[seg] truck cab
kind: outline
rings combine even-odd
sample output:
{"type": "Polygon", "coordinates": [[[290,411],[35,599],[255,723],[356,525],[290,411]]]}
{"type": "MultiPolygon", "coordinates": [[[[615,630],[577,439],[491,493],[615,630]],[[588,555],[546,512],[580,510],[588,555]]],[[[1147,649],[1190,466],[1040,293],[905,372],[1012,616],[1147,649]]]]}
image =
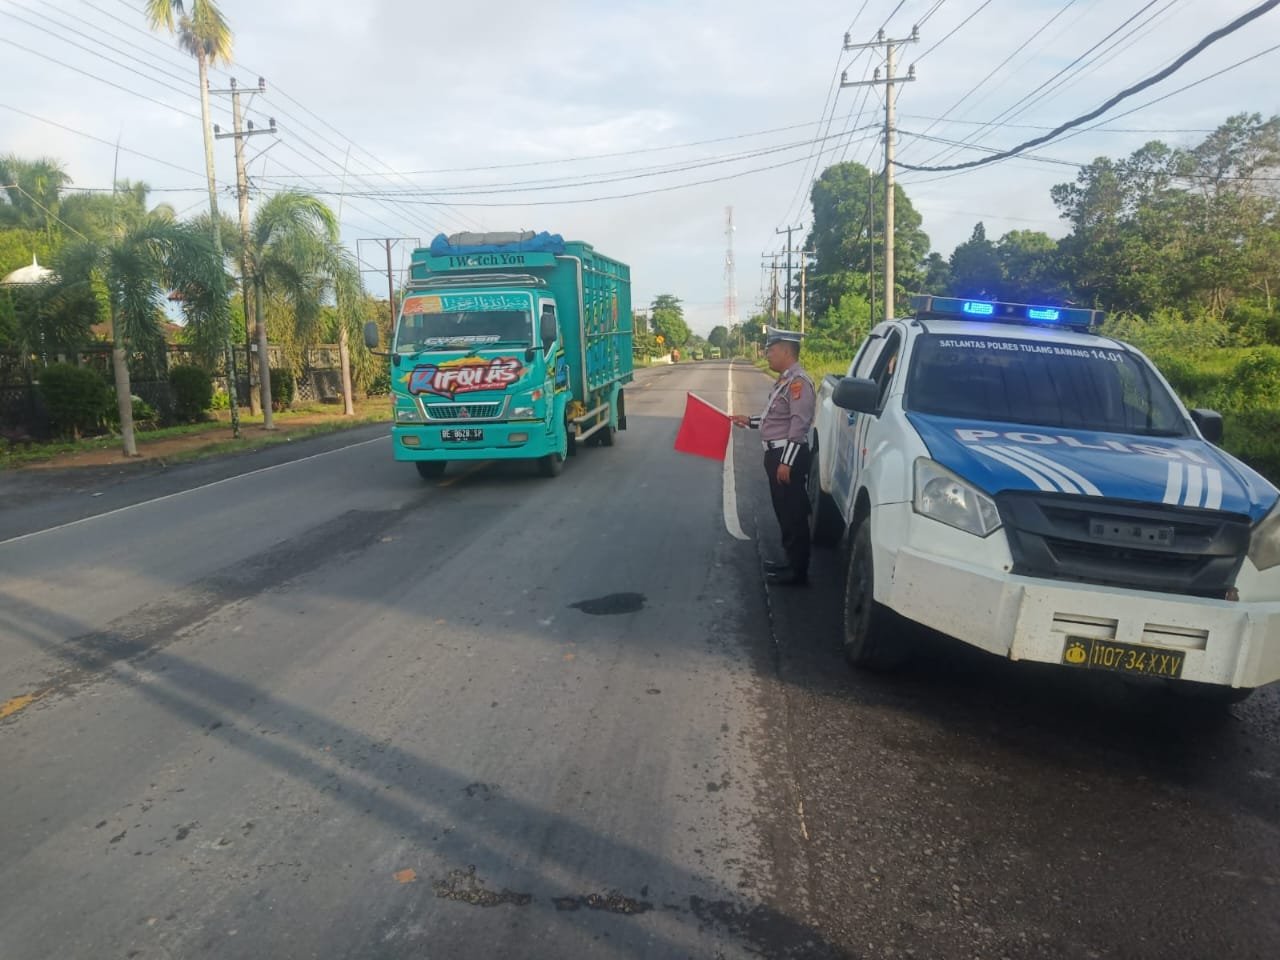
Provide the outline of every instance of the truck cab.
{"type": "MultiPolygon", "coordinates": [[[[567,242],[552,234],[502,234],[438,237],[429,248],[414,250],[409,280],[390,343],[394,458],[413,463],[424,479],[441,475],[450,461],[533,460],[544,475],[555,476],[581,440],[611,447],[615,432],[626,427],[623,388],[632,376],[629,275],[626,266],[599,254],[588,244],[567,242]]],[[[366,326],[366,341],[375,348],[379,340],[376,324],[366,326]]]]}
{"type": "Polygon", "coordinates": [[[885,668],[902,663],[910,649],[894,618],[905,618],[1002,657],[1117,672],[1235,700],[1280,676],[1280,492],[1263,477],[1221,449],[1222,419],[1213,411],[1187,410],[1149,360],[1133,347],[1102,335],[1097,311],[921,296],[914,299],[915,316],[879,324],[862,344],[845,377],[829,377],[822,383],[812,444],[818,453],[810,490],[815,540],[847,542],[844,641],[847,658],[856,666],[885,668]]]}

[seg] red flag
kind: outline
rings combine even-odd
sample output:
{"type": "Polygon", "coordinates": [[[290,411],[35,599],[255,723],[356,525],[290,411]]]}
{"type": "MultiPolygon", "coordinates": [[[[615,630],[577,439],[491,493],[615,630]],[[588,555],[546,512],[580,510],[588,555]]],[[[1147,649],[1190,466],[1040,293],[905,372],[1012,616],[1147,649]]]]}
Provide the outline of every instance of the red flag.
{"type": "Polygon", "coordinates": [[[676,451],[724,461],[732,427],[732,422],[728,414],[694,394],[690,392],[687,396],[685,412],[675,442],[676,451]]]}

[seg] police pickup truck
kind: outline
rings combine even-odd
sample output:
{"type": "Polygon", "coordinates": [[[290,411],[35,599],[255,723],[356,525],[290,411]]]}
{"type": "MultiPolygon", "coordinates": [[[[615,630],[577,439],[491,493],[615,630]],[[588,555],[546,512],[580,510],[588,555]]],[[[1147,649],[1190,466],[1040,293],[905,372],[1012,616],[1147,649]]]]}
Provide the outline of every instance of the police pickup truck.
{"type": "Polygon", "coordinates": [[[862,344],[846,377],[828,376],[820,387],[810,476],[811,522],[815,543],[845,542],[844,647],[850,663],[875,670],[897,666],[907,657],[910,631],[900,630],[899,615],[1003,657],[1152,678],[1215,698],[1233,701],[1280,677],[1280,495],[1263,477],[1219,448],[1223,419],[1211,410],[1186,410],[1154,366],[1137,349],[1098,333],[1102,314],[1089,310],[924,296],[913,298],[914,316],[878,324],[862,344]]]}

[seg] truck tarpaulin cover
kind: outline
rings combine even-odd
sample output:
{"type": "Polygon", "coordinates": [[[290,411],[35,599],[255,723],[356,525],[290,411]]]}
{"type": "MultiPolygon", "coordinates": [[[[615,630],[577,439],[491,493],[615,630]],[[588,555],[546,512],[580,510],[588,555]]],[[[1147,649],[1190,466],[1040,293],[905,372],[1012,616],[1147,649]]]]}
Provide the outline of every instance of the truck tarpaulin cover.
{"type": "Polygon", "coordinates": [[[450,236],[438,234],[429,247],[432,257],[481,253],[548,253],[557,255],[563,253],[565,244],[561,235],[544,232],[535,233],[531,231],[522,233],[463,233],[450,236]]]}
{"type": "Polygon", "coordinates": [[[687,394],[686,409],[675,442],[676,451],[724,461],[731,431],[731,420],[728,414],[691,392],[687,394]]]}

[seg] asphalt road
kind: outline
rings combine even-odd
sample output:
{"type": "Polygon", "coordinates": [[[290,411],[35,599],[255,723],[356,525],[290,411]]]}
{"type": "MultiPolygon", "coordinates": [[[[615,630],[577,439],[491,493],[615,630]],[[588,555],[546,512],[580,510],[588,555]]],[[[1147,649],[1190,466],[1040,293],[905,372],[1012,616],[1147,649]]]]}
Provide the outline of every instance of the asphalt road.
{"type": "MultiPolygon", "coordinates": [[[[1270,690],[1227,712],[1195,709],[1152,692],[1003,663],[924,638],[923,657],[896,679],[851,674],[838,656],[840,552],[818,555],[809,591],[765,590],[759,561],[778,552],[754,436],[735,434],[735,496],[726,499],[721,465],[670,451],[687,389],[725,403],[731,366],[709,362],[643,372],[628,396],[629,429],[613,449],[585,449],[552,481],[519,464],[457,469],[429,485],[392,459],[377,428],[251,457],[165,471],[0,482],[0,957],[385,957],[1274,957],[1280,950],[1280,697],[1270,690]]],[[[759,406],[769,381],[742,364],[732,372],[737,410],[759,406]]]]}

